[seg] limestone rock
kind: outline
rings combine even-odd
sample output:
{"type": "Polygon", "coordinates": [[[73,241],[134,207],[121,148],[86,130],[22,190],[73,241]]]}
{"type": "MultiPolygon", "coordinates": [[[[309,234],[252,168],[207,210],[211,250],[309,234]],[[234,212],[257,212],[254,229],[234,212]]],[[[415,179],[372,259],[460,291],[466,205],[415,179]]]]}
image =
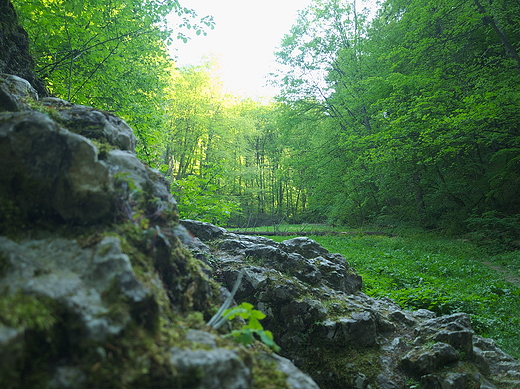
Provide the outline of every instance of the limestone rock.
{"type": "Polygon", "coordinates": [[[288,386],[292,389],[319,389],[318,385],[308,376],[304,374],[298,369],[294,365],[294,364],[287,359],[275,354],[267,354],[262,358],[268,361],[273,361],[276,363],[277,369],[286,374],[287,376],[287,382],[288,386]]]}
{"type": "Polygon", "coordinates": [[[9,95],[14,108],[21,111],[0,114],[0,182],[2,189],[0,195],[21,212],[20,216],[31,220],[59,218],[78,224],[89,224],[112,220],[117,216],[131,220],[135,213],[132,207],[140,206],[149,199],[156,199],[154,208],[150,208],[151,202],[147,205],[147,212],[158,220],[175,209],[175,202],[169,190],[169,185],[160,173],[146,166],[131,152],[135,147],[135,137],[126,123],[113,115],[82,106],[74,105],[56,98],[45,98],[40,101],[48,109],[54,109],[57,113],[51,117],[43,113],[30,110],[23,101],[36,97],[35,92],[26,81],[13,76],[6,76],[4,86],[9,84],[9,95]],[[86,136],[96,139],[102,139],[123,150],[110,150],[102,161],[98,157],[99,150],[86,136]],[[134,195],[137,190],[139,199],[134,195]]]}
{"type": "Polygon", "coordinates": [[[169,190],[169,185],[163,176],[159,174],[156,170],[152,169],[144,164],[132,153],[128,151],[118,150],[111,150],[108,155],[105,161],[112,175],[119,176],[120,180],[130,182],[138,191],[142,192],[147,191],[149,197],[158,199],[163,202],[176,204],[169,190]]]}
{"type": "Polygon", "coordinates": [[[235,389],[249,389],[251,386],[252,376],[250,370],[238,356],[236,352],[228,349],[217,348],[209,351],[205,350],[182,350],[174,348],[171,351],[173,355],[170,359],[170,363],[186,377],[186,382],[181,382],[181,387],[188,387],[196,389],[220,389],[224,388],[235,389]]]}
{"type": "Polygon", "coordinates": [[[0,112],[12,111],[11,112],[29,109],[28,103],[38,99],[38,94],[28,81],[14,75],[4,74],[0,74],[0,112]]]}
{"type": "Polygon", "coordinates": [[[192,342],[200,345],[204,345],[209,347],[214,350],[217,346],[216,343],[216,337],[212,334],[206,331],[190,329],[186,334],[186,339],[192,342]]]}
{"type": "Polygon", "coordinates": [[[422,347],[418,346],[413,349],[402,358],[402,366],[411,373],[421,376],[434,372],[451,363],[460,359],[459,353],[451,346],[445,343],[438,342],[429,347],[422,347]]]}
{"type": "Polygon", "coordinates": [[[11,294],[22,293],[30,295],[48,297],[63,305],[78,318],[85,333],[88,338],[98,340],[106,339],[110,335],[119,334],[131,320],[130,311],[134,310],[139,311],[147,304],[151,321],[155,315],[157,303],[148,298],[149,293],[137,279],[131,266],[128,256],[122,253],[119,239],[109,236],[92,248],[81,248],[76,241],[64,239],[50,239],[13,241],[4,237],[0,237],[0,251],[7,261],[7,270],[0,282],[0,290],[6,290],[11,294]],[[125,298],[130,307],[127,312],[122,312],[115,320],[109,319],[110,304],[104,300],[104,295],[114,287],[125,298]]]}
{"type": "Polygon", "coordinates": [[[316,242],[309,238],[305,237],[296,237],[298,238],[288,239],[281,243],[281,248],[285,251],[289,253],[297,253],[308,259],[319,257],[319,256],[328,254],[328,251],[316,242]]]}
{"type": "Polygon", "coordinates": [[[348,294],[357,292],[361,289],[362,283],[361,279],[340,254],[331,254],[316,242],[308,238],[296,238],[285,241],[279,244],[270,239],[262,237],[242,236],[228,233],[224,230],[211,224],[188,220],[182,220],[182,224],[195,235],[205,242],[215,241],[219,251],[234,256],[236,260],[246,258],[250,258],[278,271],[288,273],[295,277],[299,281],[307,282],[318,287],[323,286],[344,292],[348,294]]]}
{"type": "Polygon", "coordinates": [[[24,111],[25,112],[0,114],[0,184],[3,188],[4,196],[12,200],[29,218],[47,214],[51,216],[56,213],[65,220],[83,224],[103,220],[113,215],[115,203],[113,181],[106,164],[97,159],[97,148],[87,139],[61,128],[46,115],[38,112],[24,111]]]}
{"type": "Polygon", "coordinates": [[[180,222],[186,228],[194,235],[203,241],[215,240],[221,237],[225,233],[224,229],[205,222],[201,222],[185,219],[180,222]]]}
{"type": "Polygon", "coordinates": [[[497,389],[516,388],[520,371],[518,362],[499,350],[493,342],[474,336],[468,315],[463,313],[437,317],[429,310],[406,311],[389,299],[373,299],[360,292],[361,280],[341,255],[330,253],[309,238],[297,238],[278,243],[265,237],[241,236],[204,223],[188,221],[191,231],[197,231],[208,246],[205,252],[214,271],[231,290],[240,271],[244,270],[244,277],[235,297],[238,302],[247,301],[255,305],[267,315],[261,324],[273,332],[276,341],[282,348],[281,353],[314,379],[322,389],[344,388],[404,389],[411,378],[421,383],[423,388],[473,389],[478,388],[497,389]]]}
{"type": "Polygon", "coordinates": [[[60,99],[52,98],[44,98],[39,102],[46,107],[56,110],[57,119],[64,127],[74,132],[91,139],[101,139],[122,150],[128,150],[134,153],[136,144],[136,138],[132,130],[125,121],[111,113],[97,110],[91,107],[80,105],[72,104],[60,99]]]}
{"type": "Polygon", "coordinates": [[[462,313],[457,313],[452,315],[448,315],[428,320],[420,324],[415,331],[417,335],[416,343],[424,343],[431,340],[438,342],[443,342],[449,344],[459,351],[464,353],[470,357],[473,350],[473,344],[472,340],[473,334],[471,327],[469,315],[462,313]]]}
{"type": "MultiPolygon", "coordinates": [[[[199,328],[204,325],[201,312],[207,315],[219,297],[208,268],[190,256],[179,240],[200,251],[199,258],[209,264],[210,248],[179,225],[174,200],[170,193],[169,185],[161,174],[140,162],[134,154],[135,136],[124,121],[111,114],[55,98],[37,99],[37,95],[27,82],[14,76],[5,76],[0,83],[0,105],[7,111],[0,115],[0,233],[9,231],[17,240],[0,235],[0,387],[10,389],[32,387],[37,376],[39,388],[84,389],[91,387],[175,387],[180,383],[195,388],[251,388],[254,377],[250,367],[260,363],[256,352],[237,348],[231,340],[217,339],[216,335],[178,323],[186,315],[193,314],[199,328]],[[194,348],[185,350],[171,348],[177,341],[194,348]],[[105,147],[102,154],[89,138],[105,147]],[[42,230],[42,225],[50,225],[49,231],[42,230]],[[223,343],[230,348],[216,348],[223,343]]],[[[277,364],[305,383],[298,387],[315,389],[316,384],[288,361],[277,364]]],[[[208,225],[209,237],[220,237],[224,230],[208,225]]]]}

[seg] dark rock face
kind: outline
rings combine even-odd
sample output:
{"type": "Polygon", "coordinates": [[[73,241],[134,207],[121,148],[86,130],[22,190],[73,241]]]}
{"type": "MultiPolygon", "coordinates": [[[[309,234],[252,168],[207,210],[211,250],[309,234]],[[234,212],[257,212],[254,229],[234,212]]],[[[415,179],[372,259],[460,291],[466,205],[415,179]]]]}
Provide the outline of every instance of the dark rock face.
{"type": "Polygon", "coordinates": [[[47,213],[59,214],[63,219],[87,223],[107,218],[113,215],[115,208],[113,179],[106,164],[98,160],[96,147],[87,139],[61,128],[45,114],[31,111],[0,114],[0,147],[2,151],[0,163],[10,166],[9,170],[0,172],[0,181],[3,187],[12,190],[10,194],[16,203],[26,214],[47,213]]]}
{"type": "MultiPolygon", "coordinates": [[[[27,80],[36,90],[40,96],[46,96],[47,92],[43,82],[37,78],[34,72],[34,62],[29,53],[29,41],[27,33],[18,25],[18,18],[15,12],[14,8],[9,0],[0,0],[0,73],[15,75],[27,80]]],[[[0,101],[4,99],[0,90],[0,101]]]]}
{"type": "Polygon", "coordinates": [[[268,316],[262,324],[273,332],[282,354],[311,376],[323,388],[360,388],[401,389],[410,387],[410,382],[420,383],[422,389],[472,389],[477,388],[500,389],[520,388],[520,363],[497,348],[494,342],[474,335],[468,314],[461,313],[438,317],[428,310],[404,311],[392,301],[373,299],[361,293],[361,279],[341,255],[330,253],[310,238],[300,237],[278,243],[267,238],[237,235],[206,223],[189,221],[183,224],[207,244],[203,250],[199,240],[194,246],[199,254],[213,267],[213,272],[232,289],[240,271],[244,268],[244,277],[236,295],[237,302],[247,301],[254,304],[268,316]]]}

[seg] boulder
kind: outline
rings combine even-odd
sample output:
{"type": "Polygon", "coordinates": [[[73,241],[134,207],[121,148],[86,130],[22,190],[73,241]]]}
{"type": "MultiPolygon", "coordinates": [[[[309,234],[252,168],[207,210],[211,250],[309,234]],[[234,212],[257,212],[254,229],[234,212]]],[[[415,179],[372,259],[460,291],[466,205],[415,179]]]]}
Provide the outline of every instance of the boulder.
{"type": "Polygon", "coordinates": [[[121,150],[135,151],[136,142],[136,138],[132,130],[125,121],[111,113],[104,111],[97,110],[88,106],[72,104],[64,100],[50,97],[40,99],[40,102],[45,108],[53,110],[56,120],[64,127],[82,136],[92,139],[104,141],[121,150]]]}
{"type": "Polygon", "coordinates": [[[404,369],[409,371],[412,374],[418,375],[419,377],[436,371],[455,361],[460,360],[460,354],[449,344],[439,342],[427,347],[423,347],[417,346],[409,352],[402,358],[401,363],[404,369]]]}
{"type": "Polygon", "coordinates": [[[184,350],[173,348],[170,363],[187,379],[180,383],[181,387],[187,387],[199,389],[220,389],[224,388],[235,389],[247,389],[251,388],[252,380],[252,375],[250,370],[241,359],[236,351],[231,350],[224,348],[218,348],[210,350],[184,350]]]}
{"type": "Polygon", "coordinates": [[[12,111],[11,112],[24,110],[29,108],[28,103],[38,99],[38,94],[28,81],[14,75],[6,74],[0,74],[0,112],[12,111]]]}
{"type": "Polygon", "coordinates": [[[324,255],[328,254],[328,251],[312,239],[305,237],[298,237],[286,240],[280,244],[281,248],[286,252],[291,253],[297,253],[303,256],[304,258],[309,259],[315,258],[324,255]]]}
{"type": "Polygon", "coordinates": [[[91,248],[81,248],[76,241],[57,238],[23,240],[16,242],[4,237],[0,237],[0,251],[4,257],[6,270],[0,282],[0,289],[11,295],[23,293],[37,298],[41,297],[51,299],[64,307],[78,319],[78,325],[87,338],[101,341],[112,335],[119,334],[131,321],[130,311],[143,316],[143,308],[147,311],[145,316],[152,320],[156,317],[157,304],[146,289],[137,278],[130,263],[129,257],[122,252],[119,238],[107,237],[91,248]],[[112,319],[110,313],[112,303],[105,298],[108,293],[121,294],[122,299],[128,307],[112,319]]]}
{"type": "Polygon", "coordinates": [[[6,201],[10,201],[21,210],[22,214],[31,219],[47,215],[58,215],[64,220],[83,224],[100,221],[114,216],[115,206],[115,194],[112,176],[106,164],[97,158],[98,149],[87,139],[63,129],[48,116],[39,112],[25,111],[21,112],[0,114],[0,183],[2,190],[0,194],[6,201]]]}
{"type": "Polygon", "coordinates": [[[185,219],[180,222],[186,229],[203,241],[207,241],[217,239],[224,235],[225,231],[223,228],[215,226],[209,223],[201,222],[185,219]]]}

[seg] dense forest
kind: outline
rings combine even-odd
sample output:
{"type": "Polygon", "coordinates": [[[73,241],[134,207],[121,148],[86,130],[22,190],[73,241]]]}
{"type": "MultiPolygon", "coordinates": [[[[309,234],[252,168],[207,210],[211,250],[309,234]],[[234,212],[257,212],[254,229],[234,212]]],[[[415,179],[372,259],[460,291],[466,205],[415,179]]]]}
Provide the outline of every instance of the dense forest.
{"type": "Polygon", "coordinates": [[[520,236],[520,3],[516,0],[382,0],[377,13],[359,10],[354,0],[316,0],[300,13],[291,30],[282,39],[276,54],[281,69],[270,77],[282,90],[274,102],[265,103],[226,94],[213,70],[214,64],[178,68],[168,53],[168,45],[186,42],[188,30],[205,35],[213,26],[213,19],[168,0],[83,0],[13,0],[22,24],[30,36],[38,75],[45,80],[52,95],[114,112],[128,121],[139,139],[138,157],[168,176],[183,217],[240,226],[287,222],[325,222],[352,226],[410,224],[460,233],[472,230],[491,231],[512,242],[520,236]],[[177,13],[177,26],[167,25],[167,15],[177,13]]]}

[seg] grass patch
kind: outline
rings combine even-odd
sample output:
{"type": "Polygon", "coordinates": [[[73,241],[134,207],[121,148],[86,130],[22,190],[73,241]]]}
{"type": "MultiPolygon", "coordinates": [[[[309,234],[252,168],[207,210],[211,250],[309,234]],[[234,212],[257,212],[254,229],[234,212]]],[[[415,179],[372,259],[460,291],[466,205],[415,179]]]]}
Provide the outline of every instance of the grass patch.
{"type": "Polygon", "coordinates": [[[482,263],[489,262],[506,267],[512,275],[519,276],[520,252],[491,255],[473,243],[445,237],[436,234],[417,231],[401,231],[397,237],[373,235],[343,235],[309,236],[331,251],[341,253],[363,278],[363,291],[373,297],[388,297],[394,300],[404,308],[413,310],[424,308],[429,309],[440,315],[458,312],[465,312],[471,315],[474,330],[481,336],[493,338],[502,349],[515,357],[520,359],[520,288],[515,284],[506,281],[505,275],[482,263]]]}
{"type": "MultiPolygon", "coordinates": [[[[311,223],[307,224],[279,224],[262,226],[242,228],[227,228],[228,230],[233,232],[237,231],[244,232],[279,232],[283,233],[290,232],[306,233],[331,231],[332,232],[340,232],[345,230],[345,227],[337,226],[332,226],[328,224],[314,224],[311,223]]],[[[358,230],[349,229],[349,231],[356,231],[358,230]]]]}

